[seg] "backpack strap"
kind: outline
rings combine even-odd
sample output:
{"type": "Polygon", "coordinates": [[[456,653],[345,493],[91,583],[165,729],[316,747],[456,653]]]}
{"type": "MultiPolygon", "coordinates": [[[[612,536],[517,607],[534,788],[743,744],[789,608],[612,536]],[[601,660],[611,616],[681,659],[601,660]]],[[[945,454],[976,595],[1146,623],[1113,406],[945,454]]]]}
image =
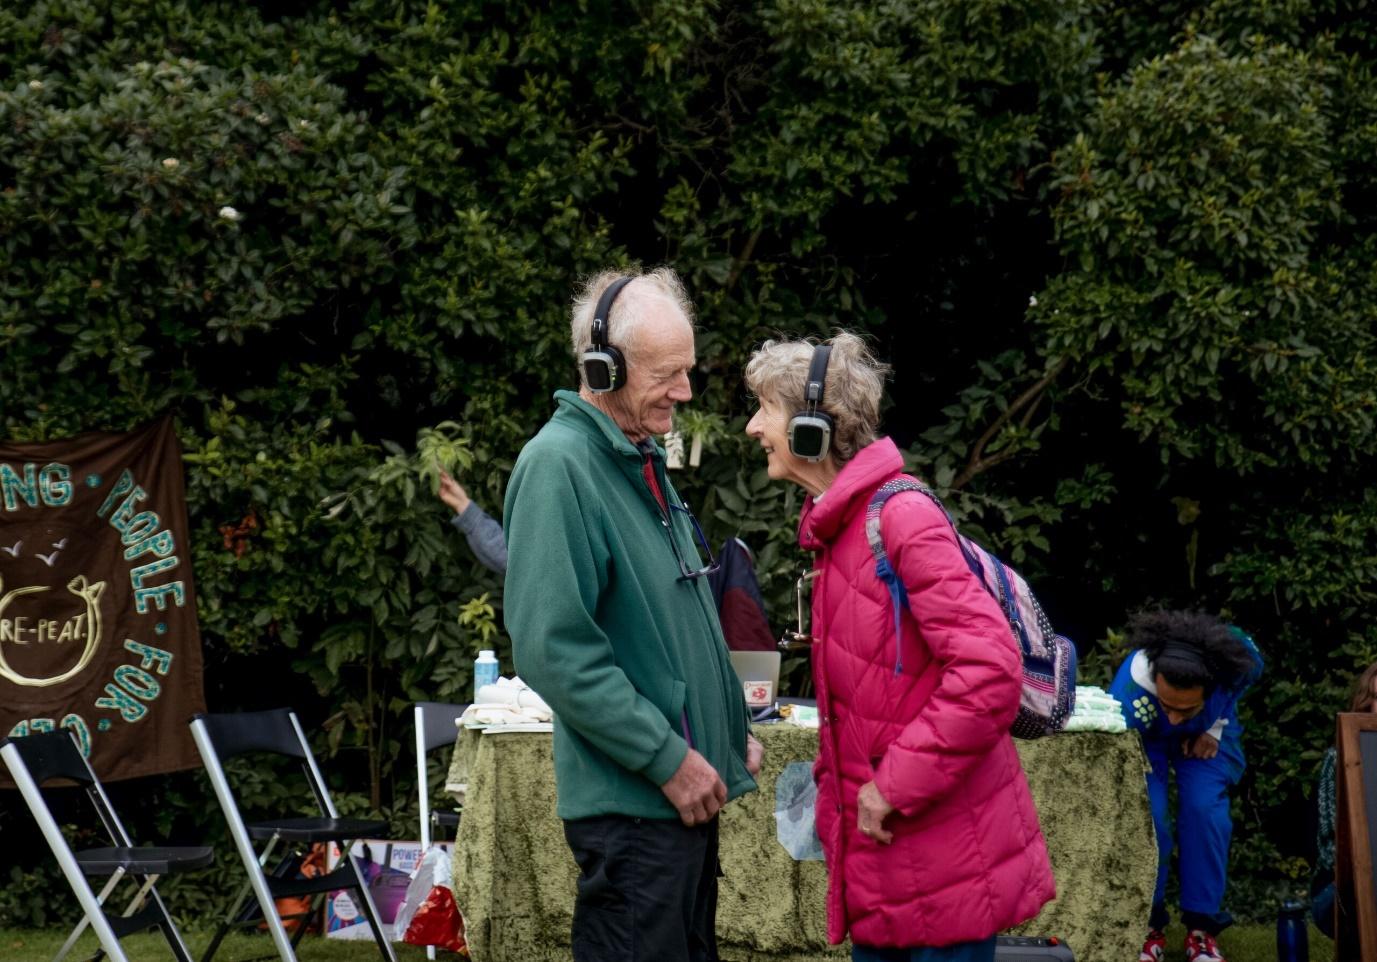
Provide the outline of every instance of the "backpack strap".
{"type": "Polygon", "coordinates": [[[1004,566],[999,560],[991,555],[990,559],[999,584],[999,603],[1011,627],[1019,641],[1025,658],[1032,657],[1032,647],[1004,566]]]}
{"type": "MultiPolygon", "coordinates": [[[[912,478],[900,477],[886,482],[877,489],[866,508],[866,537],[876,561],[876,575],[888,587],[894,612],[896,653],[895,674],[902,672],[901,622],[902,612],[910,610],[907,591],[892,564],[884,547],[881,524],[882,509],[890,497],[904,491],[917,491],[932,500],[943,513],[952,529],[957,544],[970,570],[984,588],[984,566],[967,540],[961,536],[951,516],[937,495],[927,486],[912,478]]],[[[1031,654],[1031,644],[1019,613],[1004,566],[991,555],[989,559],[999,584],[999,603],[1021,644],[1024,654],[1031,654]]]]}
{"type": "Polygon", "coordinates": [[[894,674],[902,673],[902,657],[901,634],[902,612],[910,610],[906,589],[891,564],[883,543],[880,521],[883,506],[891,496],[905,490],[927,491],[920,483],[904,478],[888,481],[876,490],[867,506],[865,523],[867,540],[876,561],[875,575],[887,586],[890,595],[894,619],[896,655],[894,674]]]}
{"type": "Polygon", "coordinates": [[[951,517],[938,497],[930,488],[918,481],[907,477],[899,477],[886,482],[877,489],[867,506],[865,523],[867,540],[876,561],[876,576],[888,587],[894,614],[896,657],[894,670],[896,675],[902,673],[902,655],[901,634],[902,612],[910,610],[907,590],[891,563],[884,546],[881,525],[882,508],[891,496],[906,491],[916,491],[930,498],[942,511],[951,526],[958,545],[972,573],[983,581],[982,567],[959,534],[951,517]]]}

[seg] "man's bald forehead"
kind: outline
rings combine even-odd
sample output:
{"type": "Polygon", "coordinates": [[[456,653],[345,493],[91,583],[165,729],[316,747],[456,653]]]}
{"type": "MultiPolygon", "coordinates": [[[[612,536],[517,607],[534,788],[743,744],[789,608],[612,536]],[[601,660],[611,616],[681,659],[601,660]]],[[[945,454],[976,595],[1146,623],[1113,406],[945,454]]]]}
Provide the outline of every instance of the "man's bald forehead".
{"type": "Polygon", "coordinates": [[[643,292],[634,292],[637,285],[634,280],[622,293],[621,297],[633,296],[626,306],[629,312],[635,312],[635,322],[629,329],[624,349],[635,352],[650,349],[686,330],[691,339],[693,335],[693,325],[674,299],[648,285],[644,286],[643,292]]]}

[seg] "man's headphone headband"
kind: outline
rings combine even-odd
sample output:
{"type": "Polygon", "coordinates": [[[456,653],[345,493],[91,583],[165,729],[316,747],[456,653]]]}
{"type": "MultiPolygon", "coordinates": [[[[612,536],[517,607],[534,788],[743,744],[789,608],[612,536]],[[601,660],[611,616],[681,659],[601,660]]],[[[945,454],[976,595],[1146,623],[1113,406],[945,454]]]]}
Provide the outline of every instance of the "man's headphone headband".
{"type": "Polygon", "coordinates": [[[821,410],[824,397],[827,368],[832,346],[823,344],[814,348],[804,393],[807,409],[793,414],[788,425],[788,440],[791,453],[802,460],[813,462],[822,461],[829,454],[834,425],[832,418],[821,410]]]}
{"type": "Polygon", "coordinates": [[[626,361],[619,349],[608,343],[608,319],[611,307],[617,296],[634,278],[625,276],[611,283],[600,296],[594,311],[591,335],[592,346],[581,354],[580,359],[584,374],[584,382],[593,393],[609,393],[621,389],[626,384],[626,361]]]}

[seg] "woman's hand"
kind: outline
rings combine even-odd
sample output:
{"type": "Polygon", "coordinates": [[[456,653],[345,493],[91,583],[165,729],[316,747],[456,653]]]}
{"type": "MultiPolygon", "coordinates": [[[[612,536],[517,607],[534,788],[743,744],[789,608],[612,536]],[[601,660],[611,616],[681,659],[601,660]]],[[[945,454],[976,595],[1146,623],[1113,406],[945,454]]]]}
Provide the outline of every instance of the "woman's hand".
{"type": "Polygon", "coordinates": [[[891,843],[894,834],[883,827],[883,820],[894,810],[878,789],[874,781],[870,781],[861,788],[857,797],[858,819],[858,831],[885,846],[891,843]]]}

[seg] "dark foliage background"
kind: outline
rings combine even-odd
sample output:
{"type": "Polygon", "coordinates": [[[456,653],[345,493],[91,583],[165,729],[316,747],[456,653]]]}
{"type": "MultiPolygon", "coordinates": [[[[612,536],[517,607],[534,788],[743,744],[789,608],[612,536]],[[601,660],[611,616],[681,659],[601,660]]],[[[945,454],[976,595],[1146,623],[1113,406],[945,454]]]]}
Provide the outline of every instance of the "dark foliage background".
{"type": "MultiPolygon", "coordinates": [[[[1190,606],[1223,612],[1258,638],[1270,671],[1245,708],[1251,768],[1236,802],[1235,912],[1267,914],[1266,893],[1303,885],[1309,786],[1349,678],[1377,654],[1377,60],[1370,5],[1361,0],[417,3],[39,2],[0,9],[0,431],[16,440],[126,427],[171,410],[186,450],[209,697],[213,709],[295,706],[320,736],[348,812],[377,812],[414,835],[414,778],[407,707],[415,699],[466,700],[470,662],[479,646],[509,647],[500,630],[501,583],[474,563],[432,496],[437,464],[456,471],[482,505],[497,509],[515,453],[550,411],[550,391],[572,383],[565,306],[576,278],[611,263],[673,263],[688,280],[700,314],[700,397],[681,420],[706,446],[705,462],[677,478],[716,541],[738,533],[756,549],[772,615],[781,622],[805,562],[792,543],[799,495],[764,478],[759,452],[742,435],[749,405],[738,372],[754,345],[771,333],[824,334],[839,326],[863,330],[894,366],[888,429],[967,527],[1023,566],[1059,627],[1079,640],[1088,682],[1107,682],[1128,613],[1149,605],[1190,606]]],[[[117,786],[137,836],[224,839],[205,786],[193,773],[117,786]]],[[[45,924],[64,903],[17,800],[0,796],[7,884],[0,886],[0,924],[45,924]]],[[[257,772],[250,793],[261,802],[293,795],[279,772],[257,772]]],[[[230,889],[231,859],[221,859],[225,884],[177,893],[190,912],[230,889]]]]}

